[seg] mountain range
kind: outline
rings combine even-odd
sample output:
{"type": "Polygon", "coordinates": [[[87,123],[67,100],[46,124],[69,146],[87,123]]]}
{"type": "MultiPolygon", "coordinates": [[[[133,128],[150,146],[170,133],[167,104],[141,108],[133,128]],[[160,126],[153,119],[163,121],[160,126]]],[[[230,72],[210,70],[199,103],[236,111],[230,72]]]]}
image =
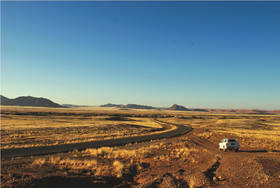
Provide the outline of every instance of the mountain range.
{"type": "Polygon", "coordinates": [[[252,109],[215,109],[197,108],[187,108],[183,106],[175,104],[168,108],[160,108],[149,106],[133,104],[122,105],[120,104],[113,104],[109,103],[107,104],[99,106],[102,107],[114,107],[123,108],[142,109],[160,109],[164,110],[183,111],[197,111],[201,112],[220,113],[231,113],[250,114],[280,114],[280,110],[270,110],[252,109]]]}
{"type": "Polygon", "coordinates": [[[131,104],[124,105],[120,104],[115,104],[107,103],[109,104],[100,105],[100,107],[113,107],[124,108],[139,109],[156,109],[156,107],[148,106],[145,105],[131,104]]]}
{"type": "MultiPolygon", "coordinates": [[[[139,109],[156,109],[163,110],[184,111],[197,111],[215,113],[230,113],[251,114],[280,114],[280,110],[272,110],[250,109],[216,109],[194,108],[187,108],[183,106],[175,104],[168,108],[159,108],[150,106],[135,104],[129,104],[125,105],[119,104],[113,104],[109,103],[107,104],[99,106],[102,107],[116,107],[120,108],[139,109]]],[[[56,103],[48,99],[40,97],[40,98],[29,96],[22,96],[14,99],[10,99],[6,97],[1,95],[1,105],[16,106],[25,106],[46,107],[60,108],[75,107],[84,107],[86,106],[68,104],[62,105],[56,103]]]]}

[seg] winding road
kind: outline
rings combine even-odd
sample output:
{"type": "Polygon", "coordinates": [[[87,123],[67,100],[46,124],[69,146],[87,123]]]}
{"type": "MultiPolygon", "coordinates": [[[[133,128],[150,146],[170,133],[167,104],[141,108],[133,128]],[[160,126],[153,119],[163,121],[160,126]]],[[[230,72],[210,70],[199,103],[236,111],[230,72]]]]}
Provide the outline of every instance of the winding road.
{"type": "Polygon", "coordinates": [[[76,149],[81,150],[83,150],[89,148],[95,148],[109,146],[115,146],[122,145],[130,143],[141,142],[153,140],[158,139],[168,138],[180,135],[187,133],[192,130],[192,129],[193,128],[175,124],[173,124],[157,120],[154,120],[158,123],[162,125],[165,130],[166,130],[170,129],[171,130],[165,132],[153,134],[142,136],[127,137],[123,138],[115,139],[102,140],[87,142],[68,144],[48,146],[33,147],[25,148],[2,149],[1,150],[1,156],[2,158],[9,157],[16,157],[23,156],[38,155],[49,154],[63,152],[71,151],[76,149]],[[176,125],[176,129],[171,129],[171,127],[176,125]]]}

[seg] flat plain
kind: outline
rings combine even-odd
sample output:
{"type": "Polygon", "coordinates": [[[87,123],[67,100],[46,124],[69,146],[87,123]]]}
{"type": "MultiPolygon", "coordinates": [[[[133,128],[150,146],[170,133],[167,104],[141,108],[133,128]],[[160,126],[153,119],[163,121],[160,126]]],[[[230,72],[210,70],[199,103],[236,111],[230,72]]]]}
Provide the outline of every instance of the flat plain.
{"type": "Polygon", "coordinates": [[[185,112],[162,110],[139,110],[112,108],[67,108],[62,109],[31,107],[17,107],[1,106],[1,149],[6,149],[57,145],[120,138],[134,136],[153,134],[166,131],[161,124],[168,124],[173,128],[177,125],[189,126],[193,128],[189,133],[170,138],[137,143],[129,143],[125,145],[112,147],[90,148],[83,150],[77,150],[60,153],[32,156],[1,158],[1,187],[280,187],[280,115],[235,114],[231,113],[217,114],[205,112],[185,112]],[[229,151],[225,152],[218,150],[218,142],[224,138],[236,138],[240,144],[240,152],[229,151]]]}

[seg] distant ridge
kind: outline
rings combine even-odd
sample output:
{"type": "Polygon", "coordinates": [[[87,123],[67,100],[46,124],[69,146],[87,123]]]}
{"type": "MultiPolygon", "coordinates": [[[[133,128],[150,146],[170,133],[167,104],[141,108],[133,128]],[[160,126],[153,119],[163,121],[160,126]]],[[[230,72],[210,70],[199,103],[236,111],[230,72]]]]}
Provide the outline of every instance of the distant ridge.
{"type": "Polygon", "coordinates": [[[252,109],[204,109],[208,111],[208,112],[217,113],[232,113],[249,114],[279,114],[280,112],[280,110],[268,110],[252,109]]]}
{"type": "MultiPolygon", "coordinates": [[[[196,108],[187,108],[183,106],[175,104],[168,108],[159,108],[151,106],[135,104],[126,104],[128,105],[117,104],[107,103],[109,104],[100,105],[100,107],[116,107],[124,109],[126,108],[135,109],[152,109],[165,110],[186,111],[198,111],[202,112],[219,113],[228,113],[249,114],[280,114],[280,110],[272,110],[250,109],[218,109],[196,108]]],[[[22,96],[14,99],[10,99],[0,94],[1,98],[1,105],[12,106],[24,106],[45,107],[62,108],[66,108],[71,107],[69,108],[82,107],[89,107],[91,106],[84,105],[80,105],[68,104],[60,105],[48,99],[44,98],[40,98],[29,96],[22,96]]]]}
{"type": "Polygon", "coordinates": [[[209,112],[205,109],[195,108],[193,110],[193,108],[189,110],[193,111],[204,112],[209,112]]]}
{"type": "Polygon", "coordinates": [[[121,107],[123,108],[127,108],[142,109],[155,109],[155,107],[143,105],[132,104],[128,104],[124,106],[121,107]]]}
{"type": "Polygon", "coordinates": [[[109,104],[100,105],[100,107],[121,107],[124,105],[119,104],[115,104],[107,103],[109,104]]]}
{"type": "Polygon", "coordinates": [[[116,107],[121,108],[140,109],[154,109],[165,110],[184,111],[192,111],[201,112],[220,113],[231,113],[250,114],[280,114],[280,110],[270,110],[252,109],[216,109],[198,108],[187,108],[183,106],[175,104],[168,108],[161,108],[143,105],[133,104],[121,105],[123,104],[117,104],[107,103],[109,104],[100,105],[100,107],[116,107]]]}
{"type": "Polygon", "coordinates": [[[268,111],[271,113],[280,114],[280,110],[270,110],[272,111],[268,111]]]}
{"type": "Polygon", "coordinates": [[[124,108],[139,109],[156,109],[155,107],[143,105],[133,104],[122,105],[120,104],[115,104],[107,103],[109,104],[100,105],[100,107],[113,107],[124,108]]]}
{"type": "Polygon", "coordinates": [[[167,109],[170,110],[183,111],[192,111],[188,109],[183,106],[182,106],[175,104],[173,105],[169,108],[167,109]]]}
{"type": "Polygon", "coordinates": [[[5,103],[8,99],[9,100],[8,98],[1,95],[1,104],[5,103]]]}
{"type": "Polygon", "coordinates": [[[63,107],[72,108],[86,107],[93,107],[91,106],[85,105],[81,105],[69,104],[62,104],[63,107]]]}
{"type": "Polygon", "coordinates": [[[28,96],[22,96],[14,99],[10,99],[1,95],[1,105],[16,106],[26,106],[43,107],[48,107],[59,108],[63,108],[63,106],[53,102],[51,100],[44,98],[39,98],[28,96]]]}

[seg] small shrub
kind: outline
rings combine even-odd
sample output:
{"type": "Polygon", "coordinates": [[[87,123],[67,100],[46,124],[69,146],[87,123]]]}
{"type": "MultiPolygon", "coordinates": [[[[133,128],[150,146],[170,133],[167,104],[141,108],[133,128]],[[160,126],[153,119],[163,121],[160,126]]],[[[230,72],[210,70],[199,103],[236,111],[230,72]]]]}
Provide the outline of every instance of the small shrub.
{"type": "Polygon", "coordinates": [[[115,166],[115,171],[116,175],[118,178],[122,177],[123,167],[124,169],[124,164],[121,162],[117,160],[115,160],[113,164],[114,168],[115,166]]]}
{"type": "Polygon", "coordinates": [[[45,164],[46,163],[46,159],[44,158],[40,158],[42,157],[35,159],[32,164],[41,166],[45,164]]]}

